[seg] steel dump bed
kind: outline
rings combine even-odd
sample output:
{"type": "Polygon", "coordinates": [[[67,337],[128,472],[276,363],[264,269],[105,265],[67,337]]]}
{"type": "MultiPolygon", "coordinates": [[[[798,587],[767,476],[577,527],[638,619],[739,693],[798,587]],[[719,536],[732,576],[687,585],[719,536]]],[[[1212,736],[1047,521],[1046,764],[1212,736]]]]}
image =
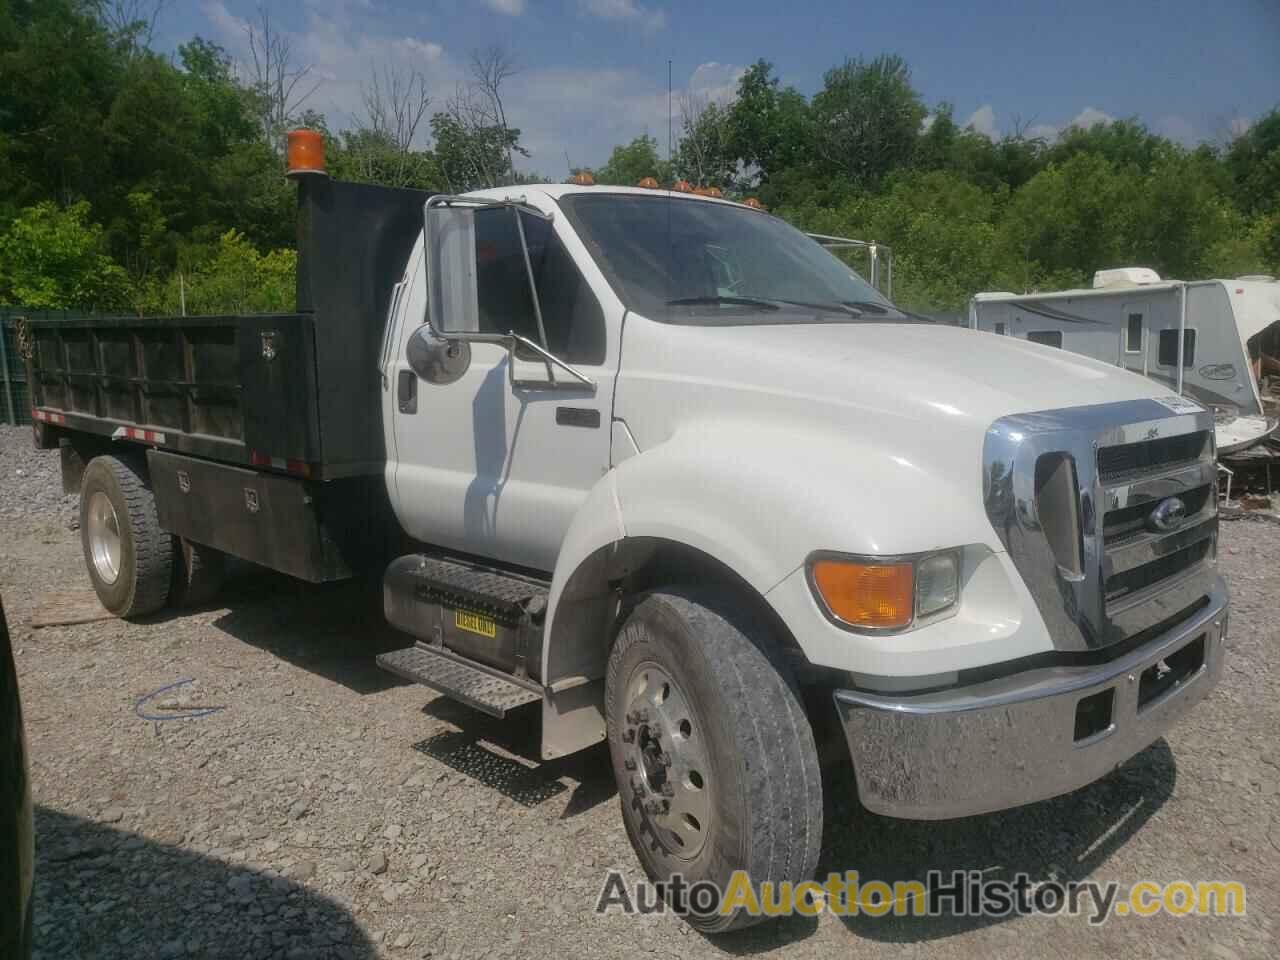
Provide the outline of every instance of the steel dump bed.
{"type": "Polygon", "coordinates": [[[225,462],[281,470],[327,480],[382,472],[385,457],[380,419],[381,378],[376,365],[389,299],[420,229],[425,192],[309,178],[299,183],[297,313],[185,317],[101,318],[32,321],[28,324],[33,418],[57,437],[79,431],[225,462]]]}

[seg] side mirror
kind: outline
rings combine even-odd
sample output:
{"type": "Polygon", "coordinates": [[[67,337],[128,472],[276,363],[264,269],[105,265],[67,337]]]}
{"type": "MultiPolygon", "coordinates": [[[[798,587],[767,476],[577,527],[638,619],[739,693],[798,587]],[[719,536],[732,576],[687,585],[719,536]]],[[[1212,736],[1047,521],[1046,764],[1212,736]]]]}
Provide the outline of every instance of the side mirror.
{"type": "Polygon", "coordinates": [[[434,384],[447,384],[455,382],[465,374],[471,363],[471,346],[466,340],[446,339],[438,334],[427,324],[423,324],[410,334],[406,349],[406,361],[415,374],[425,381],[434,384]]]}
{"type": "Polygon", "coordinates": [[[436,333],[445,337],[479,333],[479,316],[475,237],[475,207],[439,205],[428,202],[424,208],[424,234],[427,286],[427,320],[436,333]]]}

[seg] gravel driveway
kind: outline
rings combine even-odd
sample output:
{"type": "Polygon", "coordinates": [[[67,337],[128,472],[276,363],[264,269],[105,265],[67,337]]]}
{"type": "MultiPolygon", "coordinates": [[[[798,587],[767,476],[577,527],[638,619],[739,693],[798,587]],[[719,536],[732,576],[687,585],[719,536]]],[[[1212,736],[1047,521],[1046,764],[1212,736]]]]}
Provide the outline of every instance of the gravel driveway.
{"type": "Polygon", "coordinates": [[[31,613],[48,594],[86,588],[72,499],[61,497],[56,455],[31,450],[29,431],[0,427],[0,580],[22,683],[37,805],[37,957],[679,957],[764,954],[772,958],[833,957],[1274,957],[1280,886],[1280,673],[1273,664],[1280,633],[1280,524],[1245,519],[1223,524],[1221,560],[1234,594],[1225,683],[1182,725],[1111,776],[1072,795],[1002,814],[932,825],[877,818],[838,798],[821,869],[859,868],[865,880],[920,878],[928,868],[981,868],[998,877],[1025,870],[1038,879],[1159,880],[1238,879],[1249,885],[1245,918],[1125,918],[1091,929],[1082,919],[792,919],[709,940],[670,916],[596,916],[592,910],[608,867],[638,879],[640,870],[625,838],[606,758],[598,749],[556,764],[538,763],[537,714],[504,726],[375,668],[373,654],[405,644],[381,624],[377,586],[312,587],[245,568],[212,609],[133,624],[114,620],[33,630],[31,613]],[[164,716],[198,705],[224,708],[198,719],[148,722],[134,712],[139,697],[186,677],[195,682],[157,697],[146,709],[164,716]]]}

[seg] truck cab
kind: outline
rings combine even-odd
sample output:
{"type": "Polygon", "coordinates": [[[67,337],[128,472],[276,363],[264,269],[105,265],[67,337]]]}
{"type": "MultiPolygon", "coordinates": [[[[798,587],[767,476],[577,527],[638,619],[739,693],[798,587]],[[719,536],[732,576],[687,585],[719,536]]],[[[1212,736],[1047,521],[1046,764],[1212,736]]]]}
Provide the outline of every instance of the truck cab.
{"type": "MultiPolygon", "coordinates": [[[[1212,414],[1125,370],[1025,341],[932,324],[905,312],[815,240],[757,207],[675,190],[537,184],[422,199],[422,228],[383,298],[374,374],[382,437],[385,501],[411,550],[385,559],[384,614],[414,642],[378,658],[382,666],[498,717],[541,710],[543,756],[550,760],[607,741],[628,836],[651,878],[726,886],[739,870],[755,884],[811,881],[819,856],[826,768],[818,742],[831,733],[851,758],[860,800],[873,813],[923,820],[968,816],[1044,799],[1090,783],[1147,746],[1210,691],[1222,673],[1228,597],[1216,568],[1217,492],[1212,414]]],[[[249,468],[164,452],[143,432],[147,461],[84,467],[83,509],[113,508],[122,578],[153,536],[180,544],[177,563],[240,542],[184,519],[208,492],[233,512],[255,482],[249,468]],[[165,520],[133,518],[135,501],[165,520]]],[[[309,476],[272,475],[252,522],[283,526],[269,511],[295,502],[327,545],[325,524],[357,498],[335,495],[322,465],[309,476]]],[[[737,910],[691,916],[700,928],[717,932],[760,919],[737,910]]],[[[45,409],[69,444],[79,423],[111,436],[92,418],[45,409]]],[[[271,360],[255,326],[240,375],[271,360]]],[[[375,517],[350,511],[344,528],[374,530],[375,517]]],[[[96,544],[86,531],[86,560],[93,578],[96,544]]],[[[343,387],[312,375],[320,394],[343,387]]]]}

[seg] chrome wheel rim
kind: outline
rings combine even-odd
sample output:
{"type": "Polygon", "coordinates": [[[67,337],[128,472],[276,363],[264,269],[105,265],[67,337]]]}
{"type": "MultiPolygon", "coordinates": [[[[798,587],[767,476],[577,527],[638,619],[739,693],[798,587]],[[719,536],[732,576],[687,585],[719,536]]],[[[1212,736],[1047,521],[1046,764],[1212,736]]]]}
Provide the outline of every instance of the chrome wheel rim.
{"type": "Polygon", "coordinates": [[[636,804],[656,840],[671,855],[682,860],[694,859],[703,848],[712,826],[711,770],[706,745],[686,696],[664,668],[650,661],[635,667],[626,687],[626,715],[623,730],[624,765],[629,772],[632,802],[636,804]]]}
{"type": "Polygon", "coordinates": [[[114,584],[120,574],[121,536],[117,514],[108,496],[103,491],[95,491],[91,496],[88,504],[87,533],[93,565],[98,576],[104,583],[114,584]]]}

